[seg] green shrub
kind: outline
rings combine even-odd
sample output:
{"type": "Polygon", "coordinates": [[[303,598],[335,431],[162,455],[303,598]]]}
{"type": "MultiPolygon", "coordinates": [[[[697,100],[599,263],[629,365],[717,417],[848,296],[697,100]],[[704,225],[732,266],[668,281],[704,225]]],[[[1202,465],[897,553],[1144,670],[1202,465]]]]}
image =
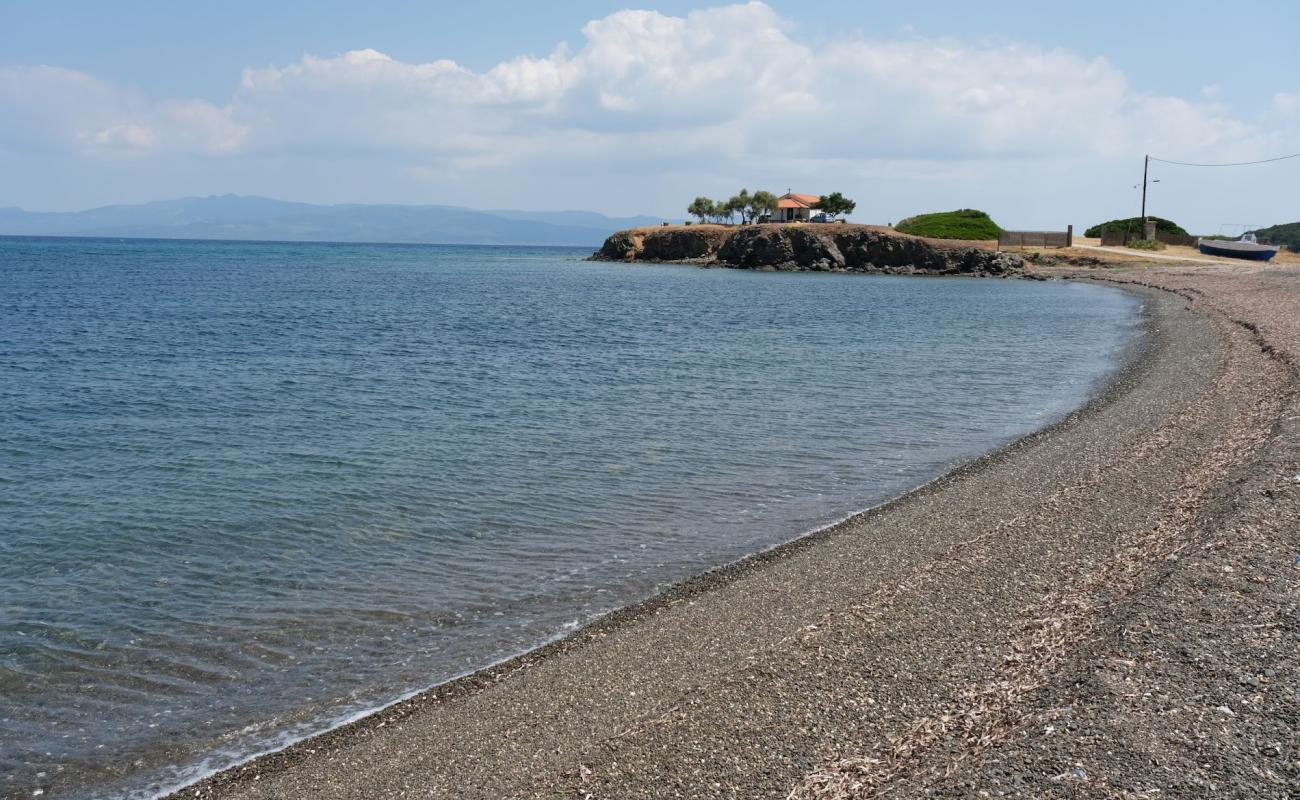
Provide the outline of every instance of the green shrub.
{"type": "Polygon", "coordinates": [[[1275,225],[1253,231],[1260,240],[1286,246],[1294,252],[1300,252],[1300,222],[1275,225]]]}
{"type": "MultiPolygon", "coordinates": [[[[1108,229],[1113,233],[1119,233],[1127,231],[1129,235],[1141,236],[1144,232],[1142,217],[1133,217],[1125,219],[1118,219],[1092,226],[1084,232],[1084,237],[1096,238],[1101,236],[1103,229],[1108,229]]],[[[1148,220],[1156,223],[1156,232],[1180,235],[1188,235],[1187,231],[1172,221],[1154,216],[1147,216],[1148,220]]]]}
{"type": "Polygon", "coordinates": [[[963,209],[954,211],[924,214],[904,219],[894,226],[895,230],[912,235],[940,239],[985,240],[998,239],[1002,229],[985,212],[974,209],[963,209]]]}
{"type": "Polygon", "coordinates": [[[1129,242],[1128,247],[1136,249],[1153,251],[1166,249],[1165,244],[1156,240],[1136,240],[1129,242]]]}

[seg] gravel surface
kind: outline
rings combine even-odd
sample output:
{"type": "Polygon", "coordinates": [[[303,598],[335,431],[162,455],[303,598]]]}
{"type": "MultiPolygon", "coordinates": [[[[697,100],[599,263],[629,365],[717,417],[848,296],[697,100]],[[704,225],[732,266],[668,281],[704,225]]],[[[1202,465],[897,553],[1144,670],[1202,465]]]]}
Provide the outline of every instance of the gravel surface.
{"type": "Polygon", "coordinates": [[[1300,346],[1300,270],[1274,267],[1126,267],[1049,275],[1127,282],[1148,298],[1149,330],[1140,355],[1105,394],[1063,423],[986,457],[912,494],[820,534],[692,580],[644,604],[619,612],[554,645],[429,692],[356,723],[182,789],[175,797],[271,798],[732,797],[1295,797],[1300,778],[1297,631],[1300,627],[1300,419],[1296,367],[1300,346]]]}

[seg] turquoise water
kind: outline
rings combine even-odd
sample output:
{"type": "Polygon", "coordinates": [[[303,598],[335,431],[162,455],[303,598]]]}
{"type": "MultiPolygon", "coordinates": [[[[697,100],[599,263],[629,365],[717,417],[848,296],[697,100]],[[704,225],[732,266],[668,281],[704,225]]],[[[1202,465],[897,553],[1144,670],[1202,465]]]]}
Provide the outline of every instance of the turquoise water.
{"type": "Polygon", "coordinates": [[[794,537],[923,483],[961,462],[1058,419],[1085,401],[1137,331],[1139,302],[1115,290],[1065,283],[768,273],[582,262],[585,251],[548,248],[233,243],[0,238],[0,782],[0,795],[60,797],[148,794],[539,643],[683,577],[794,537]]]}

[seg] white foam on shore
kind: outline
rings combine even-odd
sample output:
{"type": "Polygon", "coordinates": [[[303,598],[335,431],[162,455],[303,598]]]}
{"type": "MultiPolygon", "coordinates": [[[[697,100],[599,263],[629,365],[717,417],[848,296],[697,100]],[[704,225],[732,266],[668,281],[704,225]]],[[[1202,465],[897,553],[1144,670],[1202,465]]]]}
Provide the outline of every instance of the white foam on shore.
{"type": "MultiPolygon", "coordinates": [[[[608,616],[649,601],[678,583],[660,587],[651,595],[593,615],[585,620],[571,620],[565,623],[552,635],[537,643],[472,670],[468,670],[433,684],[405,692],[386,702],[315,723],[304,723],[250,747],[255,748],[247,753],[234,750],[219,751],[190,766],[177,769],[175,780],[161,787],[132,791],[123,796],[124,800],[158,800],[196,784],[213,775],[240,767],[262,757],[282,751],[300,743],[377,714],[418,696],[454,682],[497,667],[569,637],[608,616]],[[212,762],[223,757],[230,759],[217,765],[212,762]]],[[[853,519],[899,501],[944,479],[966,465],[961,464],[921,484],[882,502],[848,514],[807,531],[791,539],[766,546],[742,557],[702,571],[685,580],[694,580],[714,572],[730,569],[771,552],[838,527],[853,519]]],[[[996,453],[1012,445],[1008,444],[993,449],[974,460],[996,453]]],[[[1034,435],[1062,421],[1057,420],[1030,435],[1034,435]]]]}

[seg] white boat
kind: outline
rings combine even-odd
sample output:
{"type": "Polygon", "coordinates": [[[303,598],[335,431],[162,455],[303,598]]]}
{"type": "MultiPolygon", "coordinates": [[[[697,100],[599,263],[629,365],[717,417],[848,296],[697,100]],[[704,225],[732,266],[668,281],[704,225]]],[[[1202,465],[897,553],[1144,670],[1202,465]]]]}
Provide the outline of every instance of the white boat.
{"type": "Polygon", "coordinates": [[[1199,252],[1208,255],[1262,261],[1269,261],[1280,249],[1276,246],[1259,244],[1254,233],[1245,233],[1237,240],[1223,240],[1199,238],[1197,241],[1199,252]]]}

